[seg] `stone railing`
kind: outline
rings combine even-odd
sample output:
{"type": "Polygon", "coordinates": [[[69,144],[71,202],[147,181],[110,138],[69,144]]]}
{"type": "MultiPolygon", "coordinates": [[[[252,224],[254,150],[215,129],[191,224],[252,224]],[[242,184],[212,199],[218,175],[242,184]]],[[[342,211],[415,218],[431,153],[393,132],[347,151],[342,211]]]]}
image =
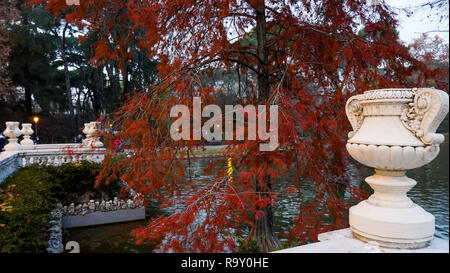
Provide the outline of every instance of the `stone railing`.
{"type": "Polygon", "coordinates": [[[136,208],[143,207],[144,203],[142,198],[137,194],[131,199],[119,199],[115,196],[113,200],[104,201],[106,200],[99,201],[91,200],[89,202],[81,203],[75,206],[74,202],[68,206],[64,206],[63,209],[64,215],[70,216],[73,215],[83,215],[94,212],[99,211],[107,212],[108,211],[113,211],[123,209],[132,209],[136,208]]]}
{"type": "MultiPolygon", "coordinates": [[[[86,123],[83,132],[86,136],[82,143],[72,144],[34,144],[31,138],[33,131],[30,124],[22,124],[22,129],[19,130],[19,122],[7,122],[4,134],[8,139],[8,143],[5,147],[5,151],[0,153],[0,184],[16,170],[33,164],[57,166],[66,163],[83,161],[84,160],[100,163],[104,160],[105,149],[100,139],[100,122],[94,122],[86,123]],[[23,134],[23,140],[19,143],[19,137],[23,134]]],[[[64,251],[63,239],[62,232],[63,228],[73,228],[87,226],[108,224],[122,222],[141,220],[145,219],[144,200],[130,188],[132,199],[121,200],[116,197],[112,200],[90,200],[89,202],[76,205],[72,203],[66,207],[59,203],[51,213],[51,220],[49,221],[48,238],[48,245],[47,252],[52,253],[60,253],[64,251]]],[[[77,242],[67,242],[66,247],[71,243],[77,242]]]]}
{"type": "Polygon", "coordinates": [[[108,224],[122,222],[141,220],[145,219],[144,200],[141,195],[136,193],[129,199],[123,200],[116,197],[112,200],[104,201],[106,200],[91,200],[87,202],[75,205],[74,203],[63,207],[62,227],[67,228],[73,228],[87,226],[108,224]]]}
{"type": "Polygon", "coordinates": [[[85,160],[95,162],[102,162],[104,158],[104,149],[99,148],[95,149],[87,148],[78,148],[80,147],[66,148],[59,149],[46,149],[23,152],[21,153],[22,163],[21,161],[23,167],[28,166],[32,164],[49,165],[58,166],[65,163],[77,162],[85,160]]]}
{"type": "Polygon", "coordinates": [[[104,148],[99,136],[100,122],[95,122],[86,123],[83,132],[87,135],[82,144],[33,144],[31,137],[33,131],[31,128],[31,124],[27,123],[22,124],[22,129],[19,131],[19,122],[6,122],[6,129],[3,134],[8,138],[8,144],[4,147],[5,151],[0,153],[0,183],[18,168],[28,166],[32,164],[52,165],[57,166],[64,163],[77,162],[85,160],[96,162],[102,162],[104,158],[104,148]],[[23,134],[23,140],[19,143],[18,138],[23,134]]]}
{"type": "Polygon", "coordinates": [[[16,152],[10,153],[12,152],[4,152],[0,154],[0,184],[7,177],[14,172],[14,171],[22,166],[21,163],[22,163],[20,154],[16,152]]]}

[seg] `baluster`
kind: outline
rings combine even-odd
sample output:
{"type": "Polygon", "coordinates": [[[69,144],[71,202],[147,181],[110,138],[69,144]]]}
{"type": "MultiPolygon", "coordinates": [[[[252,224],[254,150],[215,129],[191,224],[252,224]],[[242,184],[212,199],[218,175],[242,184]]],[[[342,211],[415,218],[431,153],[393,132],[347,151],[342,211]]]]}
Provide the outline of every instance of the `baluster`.
{"type": "Polygon", "coordinates": [[[23,140],[19,143],[24,147],[22,148],[28,149],[32,148],[34,144],[33,140],[31,140],[31,136],[34,132],[32,129],[32,124],[30,123],[23,123],[21,132],[24,136],[23,140]]]}
{"type": "Polygon", "coordinates": [[[19,122],[14,122],[10,121],[5,123],[7,127],[3,133],[7,138],[8,136],[8,141],[9,143],[5,146],[4,147],[5,151],[17,151],[22,149],[22,147],[18,142],[18,138],[21,134],[21,132],[19,129],[19,122]]]}
{"type": "Polygon", "coordinates": [[[49,155],[48,165],[54,166],[54,163],[55,157],[56,156],[52,155],[50,157],[49,155]]]}

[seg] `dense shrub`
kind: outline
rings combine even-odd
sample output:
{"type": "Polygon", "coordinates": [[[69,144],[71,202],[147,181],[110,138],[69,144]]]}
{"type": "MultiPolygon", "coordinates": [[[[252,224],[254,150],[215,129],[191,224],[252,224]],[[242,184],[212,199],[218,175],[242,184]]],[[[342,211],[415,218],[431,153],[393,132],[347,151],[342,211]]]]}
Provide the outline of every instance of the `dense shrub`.
{"type": "Polygon", "coordinates": [[[49,214],[57,201],[50,190],[51,186],[48,182],[52,179],[49,173],[41,168],[32,166],[18,171],[1,184],[2,192],[0,192],[0,203],[4,203],[9,207],[0,211],[0,252],[4,253],[19,252],[44,252],[47,244],[47,236],[46,232],[50,216],[49,214]]]}
{"type": "Polygon", "coordinates": [[[72,163],[64,164],[58,167],[35,165],[19,169],[4,181],[0,186],[0,253],[21,252],[45,252],[47,245],[47,236],[46,232],[50,218],[50,213],[57,202],[70,203],[89,190],[95,198],[106,195],[110,197],[116,195],[120,187],[119,183],[112,183],[109,187],[101,186],[94,189],[95,178],[102,167],[101,164],[84,161],[80,163],[72,163]]]}
{"type": "Polygon", "coordinates": [[[74,201],[88,191],[92,194],[92,198],[97,200],[103,197],[110,199],[117,195],[120,189],[120,183],[113,183],[107,186],[103,185],[103,184],[96,188],[94,186],[95,178],[103,166],[98,163],[94,163],[86,161],[82,161],[81,163],[64,164],[57,167],[46,167],[47,171],[51,174],[52,180],[52,191],[57,199],[64,204],[67,204],[74,201]]]}

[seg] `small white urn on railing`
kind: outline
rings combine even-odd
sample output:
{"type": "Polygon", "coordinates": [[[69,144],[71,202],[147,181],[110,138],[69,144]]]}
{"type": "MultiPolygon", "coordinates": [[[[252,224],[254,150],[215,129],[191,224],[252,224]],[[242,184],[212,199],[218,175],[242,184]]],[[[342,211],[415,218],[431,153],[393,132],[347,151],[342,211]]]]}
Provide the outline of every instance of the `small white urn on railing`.
{"type": "Polygon", "coordinates": [[[21,133],[22,133],[24,137],[22,141],[20,143],[23,147],[24,148],[34,145],[34,143],[32,139],[31,141],[31,136],[34,132],[32,129],[32,124],[30,123],[23,123],[21,133]]]}
{"type": "Polygon", "coordinates": [[[92,141],[91,146],[96,147],[94,148],[99,148],[103,147],[103,143],[100,140],[100,134],[101,124],[100,122],[92,121],[94,122],[90,122],[90,134],[92,137],[92,141]]]}
{"type": "Polygon", "coordinates": [[[90,146],[91,136],[89,134],[90,127],[90,123],[84,123],[84,127],[82,131],[86,136],[86,137],[87,138],[83,139],[82,144],[85,146],[90,146]]]}
{"type": "Polygon", "coordinates": [[[6,124],[6,128],[3,134],[10,139],[8,139],[9,143],[5,146],[4,147],[5,151],[15,151],[20,150],[23,148],[21,146],[18,142],[18,138],[21,134],[21,132],[19,129],[19,122],[10,121],[5,123],[6,124]]]}
{"type": "Polygon", "coordinates": [[[434,216],[424,210],[407,197],[407,192],[416,185],[416,181],[406,176],[406,170],[417,168],[430,162],[439,154],[439,144],[444,141],[444,135],[436,134],[436,130],[448,112],[449,107],[448,96],[445,92],[430,88],[412,89],[384,89],[367,91],[362,94],[351,97],[346,103],[346,112],[354,131],[349,133],[347,149],[351,156],[361,163],[375,169],[375,174],[366,178],[366,182],[371,186],[374,192],[369,198],[350,208],[350,227],[355,237],[363,241],[376,241],[380,246],[395,248],[419,248],[427,246],[433,237],[435,228],[434,216]]]}
{"type": "Polygon", "coordinates": [[[90,147],[96,148],[100,148],[104,146],[102,142],[100,140],[100,133],[101,123],[99,122],[94,121],[89,123],[85,123],[85,127],[83,131],[87,136],[84,145],[90,147]]]}

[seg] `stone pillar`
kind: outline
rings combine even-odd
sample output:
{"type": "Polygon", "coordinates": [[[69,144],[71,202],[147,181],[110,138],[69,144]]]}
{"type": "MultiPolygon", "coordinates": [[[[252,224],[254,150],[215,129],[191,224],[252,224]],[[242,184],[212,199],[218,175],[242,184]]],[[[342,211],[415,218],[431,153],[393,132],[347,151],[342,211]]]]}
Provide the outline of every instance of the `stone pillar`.
{"type": "Polygon", "coordinates": [[[365,242],[374,241],[383,247],[415,249],[427,246],[433,237],[435,228],[434,216],[424,210],[407,197],[407,192],[416,185],[416,181],[406,176],[406,171],[423,166],[433,160],[439,154],[439,144],[444,141],[444,135],[434,133],[448,112],[449,106],[448,96],[445,92],[430,88],[413,89],[384,89],[367,91],[362,94],[351,97],[346,103],[346,113],[354,130],[349,133],[349,139],[346,147],[351,156],[361,163],[375,169],[375,174],[364,180],[374,189],[374,194],[357,205],[350,208],[350,227],[355,237],[365,242]]]}
{"type": "Polygon", "coordinates": [[[24,136],[24,139],[19,143],[24,147],[22,148],[26,148],[34,145],[34,143],[32,139],[31,141],[31,136],[34,132],[32,129],[32,124],[30,123],[23,123],[21,132],[24,136]]]}
{"type": "Polygon", "coordinates": [[[8,139],[9,143],[5,146],[4,147],[5,151],[15,151],[22,150],[22,146],[18,143],[18,139],[17,138],[21,135],[21,131],[19,129],[19,122],[11,121],[4,123],[6,124],[6,128],[3,134],[10,139],[8,139]]]}

